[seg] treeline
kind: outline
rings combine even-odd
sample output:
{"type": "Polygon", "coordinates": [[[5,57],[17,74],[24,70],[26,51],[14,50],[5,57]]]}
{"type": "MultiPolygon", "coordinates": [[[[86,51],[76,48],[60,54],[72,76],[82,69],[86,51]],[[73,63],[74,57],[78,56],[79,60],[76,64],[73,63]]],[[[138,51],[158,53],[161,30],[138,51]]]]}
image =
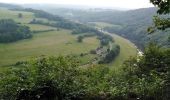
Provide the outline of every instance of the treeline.
{"type": "Polygon", "coordinates": [[[80,43],[82,42],[84,38],[96,36],[94,33],[90,33],[82,35],[81,35],[77,37],[77,42],[81,42],[80,43]]]}
{"type": "Polygon", "coordinates": [[[29,61],[26,63],[21,63],[9,70],[1,74],[0,83],[0,98],[4,100],[38,100],[36,99],[43,100],[169,100],[165,97],[169,95],[167,88],[169,80],[169,73],[170,49],[164,49],[154,45],[150,45],[145,51],[143,56],[139,58],[132,58],[125,62],[123,67],[123,71],[120,70],[119,74],[115,73],[116,72],[109,69],[111,68],[104,66],[99,66],[95,65],[90,67],[84,68],[79,67],[79,64],[77,59],[70,57],[56,57],[58,58],[52,57],[42,57],[29,61]]]}
{"type": "Polygon", "coordinates": [[[114,40],[112,36],[105,34],[103,34],[98,37],[98,38],[100,41],[101,46],[105,46],[109,44],[110,42],[114,42],[114,40]]]}
{"type": "Polygon", "coordinates": [[[107,54],[97,63],[101,64],[105,64],[110,63],[119,55],[120,51],[120,46],[116,44],[112,44],[110,48],[108,49],[107,50],[107,54]]]}
{"type": "Polygon", "coordinates": [[[31,38],[32,36],[31,32],[29,28],[29,27],[17,24],[16,22],[11,19],[4,19],[0,20],[0,43],[7,43],[12,42],[23,39],[31,38]]]}
{"type": "Polygon", "coordinates": [[[68,29],[73,30],[72,34],[80,34],[89,32],[93,32],[97,34],[103,34],[99,32],[95,29],[91,27],[89,27],[85,25],[77,23],[72,22],[67,20],[63,20],[57,21],[56,20],[53,22],[52,23],[48,22],[44,22],[40,20],[33,19],[30,23],[31,24],[38,24],[50,26],[60,28],[68,29]]]}

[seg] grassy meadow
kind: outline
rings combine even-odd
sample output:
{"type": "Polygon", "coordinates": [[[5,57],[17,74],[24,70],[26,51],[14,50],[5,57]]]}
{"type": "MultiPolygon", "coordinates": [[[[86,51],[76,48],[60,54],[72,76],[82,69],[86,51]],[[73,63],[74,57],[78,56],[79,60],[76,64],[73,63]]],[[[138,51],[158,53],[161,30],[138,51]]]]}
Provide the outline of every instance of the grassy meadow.
{"type": "MultiPolygon", "coordinates": [[[[23,61],[36,57],[44,55],[47,56],[51,56],[68,55],[70,54],[78,56],[82,53],[89,53],[90,50],[95,49],[99,46],[99,41],[95,38],[97,37],[90,37],[83,39],[83,41],[82,43],[78,43],[77,40],[77,36],[70,33],[73,31],[69,30],[61,29],[57,31],[57,29],[53,27],[43,25],[33,24],[29,24],[29,22],[35,18],[33,14],[33,13],[28,12],[16,11],[7,10],[9,9],[0,8],[0,14],[1,12],[0,19],[12,19],[27,26],[29,26],[32,31],[38,31],[49,30],[53,29],[55,31],[43,32],[38,34],[34,34],[32,39],[28,39],[22,40],[16,42],[10,43],[1,43],[0,46],[0,66],[6,66],[14,64],[18,61],[23,61]],[[22,12],[23,18],[18,18],[18,14],[22,12]]],[[[92,59],[97,56],[89,54],[83,57],[79,57],[79,58],[82,63],[86,63],[87,62],[91,59],[92,59]]],[[[43,19],[37,18],[35,19],[41,20],[48,21],[47,19],[43,19]]]]}
{"type": "MultiPolygon", "coordinates": [[[[19,41],[12,43],[4,44],[0,43],[0,58],[1,56],[0,62],[0,66],[6,66],[14,64],[18,61],[23,61],[36,57],[43,55],[49,56],[68,55],[70,54],[78,56],[82,53],[89,53],[90,50],[95,49],[99,46],[99,40],[96,39],[96,37],[90,37],[83,39],[83,43],[78,43],[77,40],[77,36],[71,34],[71,30],[60,29],[58,32],[56,28],[48,26],[35,24],[30,24],[28,23],[34,19],[34,14],[29,12],[15,11],[7,10],[9,9],[0,8],[0,19],[6,18],[7,19],[9,18],[14,20],[27,26],[29,26],[32,31],[38,31],[49,30],[53,29],[55,31],[43,32],[38,34],[34,34],[33,38],[31,39],[27,39],[19,41]],[[18,13],[22,13],[23,17],[24,18],[18,18],[18,13]]],[[[137,53],[137,51],[135,47],[132,43],[125,39],[121,37],[114,34],[109,34],[112,35],[115,40],[116,43],[120,45],[121,50],[119,56],[110,64],[107,65],[110,66],[114,69],[115,68],[119,68],[125,60],[131,56],[135,56],[137,53]]],[[[89,54],[87,55],[82,57],[78,57],[82,63],[86,63],[98,56],[96,55],[89,54]]],[[[105,27],[109,27],[116,26],[111,24],[100,22],[94,22],[96,25],[96,27],[104,28],[105,27]]],[[[35,18],[37,19],[47,21],[49,20],[45,19],[35,18]]]]}
{"type": "Polygon", "coordinates": [[[71,34],[69,30],[64,30],[64,29],[60,31],[56,31],[46,32],[34,35],[35,36],[31,39],[22,40],[14,43],[4,44],[0,44],[0,53],[1,57],[0,64],[1,66],[7,64],[13,64],[18,61],[21,61],[26,60],[33,57],[37,57],[42,55],[53,56],[63,55],[74,54],[78,55],[82,53],[87,53],[92,49],[93,49],[97,48],[99,44],[98,40],[94,37],[86,38],[83,40],[83,43],[78,43],[76,39],[76,36],[72,35],[71,34]]]}
{"type": "MultiPolygon", "coordinates": [[[[34,14],[30,12],[19,11],[15,11],[9,10],[5,8],[0,8],[0,19],[12,19],[17,22],[24,24],[27,24],[35,18],[34,14]],[[22,14],[22,18],[19,18],[18,15],[20,12],[22,14]]],[[[35,19],[46,21],[47,21],[49,20],[41,18],[37,18],[35,19]]]]}

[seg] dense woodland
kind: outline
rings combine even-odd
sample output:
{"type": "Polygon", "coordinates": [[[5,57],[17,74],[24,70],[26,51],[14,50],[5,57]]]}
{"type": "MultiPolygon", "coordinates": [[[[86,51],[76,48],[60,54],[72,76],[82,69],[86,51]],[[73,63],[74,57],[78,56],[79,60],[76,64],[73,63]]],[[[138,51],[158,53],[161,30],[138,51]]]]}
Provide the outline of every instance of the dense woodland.
{"type": "Polygon", "coordinates": [[[110,48],[107,49],[107,54],[97,63],[102,64],[112,63],[110,62],[114,61],[115,58],[119,55],[120,51],[120,46],[116,44],[112,44],[110,48]]]}
{"type": "Polygon", "coordinates": [[[2,19],[4,20],[0,20],[0,43],[7,43],[12,42],[23,39],[31,38],[32,36],[31,32],[29,28],[29,27],[22,25],[20,25],[14,21],[10,19],[2,19]]]}

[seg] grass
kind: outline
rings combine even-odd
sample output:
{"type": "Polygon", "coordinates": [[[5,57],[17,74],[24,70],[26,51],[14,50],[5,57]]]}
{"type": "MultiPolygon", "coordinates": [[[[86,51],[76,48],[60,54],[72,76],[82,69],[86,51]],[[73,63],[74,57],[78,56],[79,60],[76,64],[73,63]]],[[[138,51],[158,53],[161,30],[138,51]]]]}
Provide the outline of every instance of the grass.
{"type": "MultiPolygon", "coordinates": [[[[36,57],[43,55],[50,56],[68,55],[70,54],[79,56],[82,53],[89,53],[90,50],[95,49],[99,46],[99,41],[95,38],[97,37],[90,37],[83,39],[83,43],[78,43],[77,41],[77,37],[76,35],[72,35],[70,30],[68,30],[60,29],[60,31],[56,31],[44,32],[38,34],[34,34],[33,38],[32,39],[28,39],[22,40],[12,43],[4,44],[0,44],[0,66],[7,66],[14,64],[18,61],[23,61],[36,57]]],[[[37,31],[50,30],[52,29],[56,30],[56,28],[48,26],[42,25],[29,24],[29,22],[33,20],[35,18],[34,14],[30,12],[16,11],[12,11],[7,9],[1,8],[0,9],[0,14],[1,12],[0,19],[12,19],[18,22],[30,27],[31,30],[37,31]],[[18,18],[18,14],[22,12],[23,18],[18,18]]],[[[82,63],[86,63],[92,59],[96,57],[96,55],[89,54],[83,57],[78,57],[82,63]]],[[[48,22],[48,20],[47,19],[37,18],[35,19],[42,20],[48,22]]],[[[5,68],[3,67],[1,67],[0,71],[1,70],[5,70],[5,68]]]]}
{"type": "MultiPolygon", "coordinates": [[[[77,36],[71,35],[71,31],[62,29],[60,31],[56,31],[44,32],[39,34],[35,34],[33,38],[31,39],[22,40],[17,42],[6,44],[0,44],[0,55],[1,57],[0,62],[0,66],[5,66],[9,65],[14,64],[18,61],[21,61],[29,59],[35,57],[43,55],[51,56],[66,55],[71,54],[75,55],[79,55],[82,53],[88,53],[90,50],[95,49],[99,46],[99,41],[95,38],[97,37],[90,37],[83,39],[83,43],[78,43],[77,40],[77,36]]],[[[31,30],[44,30],[55,29],[55,28],[47,26],[42,25],[38,25],[28,24],[33,18],[35,18],[33,13],[28,12],[16,11],[11,11],[7,9],[0,8],[0,19],[5,18],[10,18],[15,20],[16,21],[26,25],[30,27],[31,30]],[[23,14],[23,18],[18,18],[18,13],[22,13],[23,14]]],[[[120,45],[121,49],[119,56],[110,64],[106,65],[109,66],[113,66],[110,68],[116,69],[120,68],[120,67],[126,59],[127,59],[131,56],[136,56],[137,52],[137,51],[134,45],[129,41],[121,37],[114,34],[110,34],[115,38],[116,43],[120,45]]],[[[90,54],[83,57],[79,57],[80,61],[84,63],[85,63],[96,57],[96,55],[92,55],[90,54]]],[[[111,27],[116,25],[114,25],[102,22],[95,22],[99,28],[107,27],[111,27]]],[[[49,20],[43,19],[38,19],[41,20],[47,21],[49,20]]]]}
{"type": "Polygon", "coordinates": [[[48,26],[36,24],[25,24],[25,25],[30,27],[30,30],[37,31],[47,30],[56,29],[56,28],[48,26]]]}
{"type": "MultiPolygon", "coordinates": [[[[12,11],[4,8],[0,8],[0,19],[12,19],[16,21],[17,22],[24,23],[28,23],[34,19],[35,18],[34,14],[30,12],[18,11],[12,11]],[[20,13],[24,16],[21,18],[19,18],[18,15],[20,13]]],[[[35,19],[46,21],[47,21],[49,20],[41,18],[37,18],[35,19]]]]}
{"type": "MultiPolygon", "coordinates": [[[[73,54],[79,55],[81,53],[87,53],[92,49],[96,49],[99,44],[98,40],[94,37],[85,38],[83,41],[83,43],[78,43],[76,39],[77,39],[76,36],[72,35],[70,30],[62,30],[60,31],[56,31],[46,32],[34,35],[35,36],[31,39],[23,40],[13,43],[5,44],[0,44],[0,53],[1,57],[0,64],[1,66],[5,66],[7,63],[8,65],[16,63],[17,61],[21,61],[26,60],[30,58],[39,56],[43,55],[52,56],[64,55],[73,54]]],[[[91,59],[91,56],[90,57],[91,59]]]]}

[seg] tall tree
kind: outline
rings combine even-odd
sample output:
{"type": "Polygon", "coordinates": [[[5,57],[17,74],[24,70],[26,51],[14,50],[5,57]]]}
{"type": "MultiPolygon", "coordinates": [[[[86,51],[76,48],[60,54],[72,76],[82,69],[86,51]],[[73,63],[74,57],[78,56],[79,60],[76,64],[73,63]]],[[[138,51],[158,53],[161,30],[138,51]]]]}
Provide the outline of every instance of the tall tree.
{"type": "Polygon", "coordinates": [[[23,17],[22,13],[19,13],[18,16],[18,18],[22,18],[23,17]]]}
{"type": "MultiPolygon", "coordinates": [[[[150,0],[152,4],[153,3],[157,8],[158,6],[158,10],[157,13],[161,15],[166,14],[170,14],[170,0],[150,0]]],[[[162,18],[157,16],[155,17],[154,18],[155,27],[160,30],[164,30],[168,28],[170,28],[170,17],[166,18],[162,18]]],[[[164,100],[170,100],[170,95],[169,97],[170,89],[170,65],[168,68],[167,83],[165,89],[165,96],[164,100]]]]}
{"type": "MultiPolygon", "coordinates": [[[[150,0],[150,2],[156,6],[157,8],[158,6],[158,9],[157,13],[161,15],[165,14],[169,14],[170,12],[170,0],[150,0]]],[[[155,18],[154,16],[154,21],[155,25],[154,28],[156,28],[160,30],[164,30],[168,28],[170,28],[170,18],[169,17],[167,18],[163,18],[156,16],[155,18]]]]}

